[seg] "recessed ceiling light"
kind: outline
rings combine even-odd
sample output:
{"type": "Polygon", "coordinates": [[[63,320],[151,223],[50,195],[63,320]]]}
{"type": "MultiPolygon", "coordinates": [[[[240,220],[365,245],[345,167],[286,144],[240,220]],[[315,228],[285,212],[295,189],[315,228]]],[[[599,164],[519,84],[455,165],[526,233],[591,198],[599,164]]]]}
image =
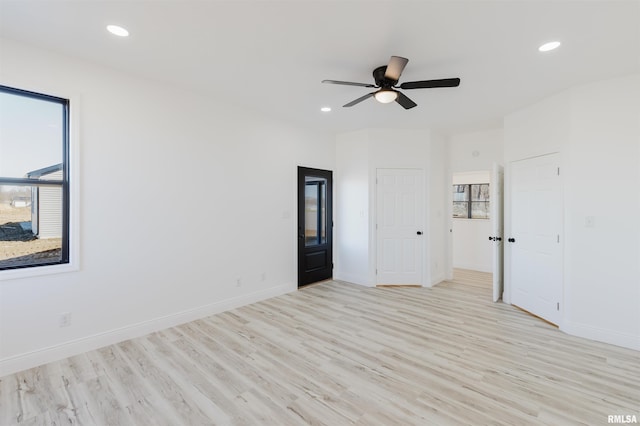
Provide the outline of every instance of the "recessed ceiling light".
{"type": "Polygon", "coordinates": [[[321,110],[323,112],[330,112],[331,110],[331,108],[329,107],[322,107],[321,110]]]}
{"type": "Polygon", "coordinates": [[[559,47],[561,43],[557,41],[553,41],[544,44],[540,46],[538,50],[542,52],[545,52],[553,50],[559,47]]]}
{"type": "Polygon", "coordinates": [[[130,36],[129,35],[129,31],[122,27],[115,25],[109,25],[106,27],[109,32],[117,36],[124,37],[130,36]]]}

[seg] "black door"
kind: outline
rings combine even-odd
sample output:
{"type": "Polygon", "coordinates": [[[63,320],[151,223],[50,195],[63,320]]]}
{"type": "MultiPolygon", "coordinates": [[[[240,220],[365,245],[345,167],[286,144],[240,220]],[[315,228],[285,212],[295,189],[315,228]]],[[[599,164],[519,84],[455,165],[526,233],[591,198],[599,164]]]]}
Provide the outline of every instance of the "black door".
{"type": "Polygon", "coordinates": [[[332,230],[333,226],[332,215],[332,171],[298,167],[298,287],[312,283],[332,278],[332,230]]]}

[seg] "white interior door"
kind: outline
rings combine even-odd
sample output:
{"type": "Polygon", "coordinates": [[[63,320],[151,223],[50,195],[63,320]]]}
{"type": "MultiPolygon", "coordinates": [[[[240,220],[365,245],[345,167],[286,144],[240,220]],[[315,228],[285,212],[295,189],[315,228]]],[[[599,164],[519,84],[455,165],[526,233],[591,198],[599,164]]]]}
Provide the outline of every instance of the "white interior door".
{"type": "Polygon", "coordinates": [[[377,169],[377,256],[376,283],[380,285],[422,285],[424,230],[423,208],[424,210],[423,171],[418,169],[377,169]]]}
{"type": "Polygon", "coordinates": [[[504,246],[503,229],[504,179],[504,167],[494,162],[493,166],[490,187],[490,212],[492,232],[491,236],[493,243],[493,301],[496,302],[502,297],[503,289],[503,264],[504,246]]]}
{"type": "Polygon", "coordinates": [[[511,285],[512,291],[511,302],[515,305],[555,324],[559,324],[560,316],[560,305],[562,293],[562,192],[559,171],[559,154],[552,154],[511,163],[511,209],[512,213],[511,228],[507,244],[511,252],[511,285]]]}

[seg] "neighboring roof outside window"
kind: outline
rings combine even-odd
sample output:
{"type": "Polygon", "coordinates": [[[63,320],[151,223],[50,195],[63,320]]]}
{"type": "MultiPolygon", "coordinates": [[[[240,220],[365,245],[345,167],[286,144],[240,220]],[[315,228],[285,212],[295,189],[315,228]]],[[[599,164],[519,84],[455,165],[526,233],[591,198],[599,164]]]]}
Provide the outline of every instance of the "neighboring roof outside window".
{"type": "Polygon", "coordinates": [[[45,176],[62,170],[62,163],[54,165],[43,168],[28,172],[26,175],[27,178],[40,178],[43,176],[45,176]]]}

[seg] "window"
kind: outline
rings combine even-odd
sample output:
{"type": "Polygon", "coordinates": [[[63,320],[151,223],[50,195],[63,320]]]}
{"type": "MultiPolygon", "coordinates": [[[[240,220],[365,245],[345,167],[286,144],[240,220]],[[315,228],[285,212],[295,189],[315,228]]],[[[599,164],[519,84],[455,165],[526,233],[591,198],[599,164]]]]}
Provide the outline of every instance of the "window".
{"type": "Polygon", "coordinates": [[[0,86],[0,270],[69,263],[69,100],[4,86],[0,86]]]}
{"type": "Polygon", "coordinates": [[[489,219],[489,210],[490,206],[489,197],[489,183],[485,184],[463,184],[453,185],[453,218],[489,219]]]}
{"type": "Polygon", "coordinates": [[[305,176],[305,246],[321,245],[326,244],[326,192],[327,178],[305,176]]]}

